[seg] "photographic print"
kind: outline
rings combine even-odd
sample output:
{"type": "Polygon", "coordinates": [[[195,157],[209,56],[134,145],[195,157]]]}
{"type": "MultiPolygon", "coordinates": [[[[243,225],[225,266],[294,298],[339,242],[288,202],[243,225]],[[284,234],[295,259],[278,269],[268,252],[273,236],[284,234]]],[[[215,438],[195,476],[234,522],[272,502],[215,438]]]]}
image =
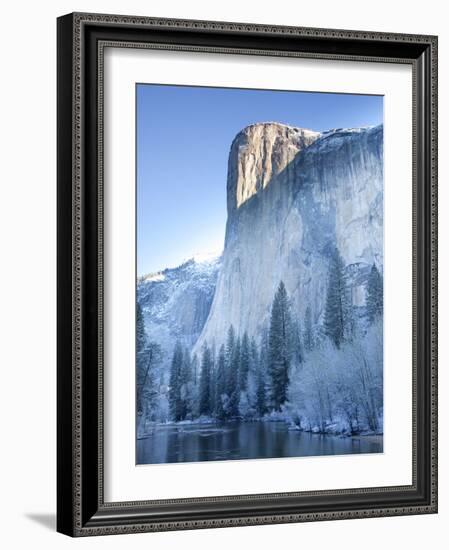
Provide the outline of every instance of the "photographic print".
{"type": "Polygon", "coordinates": [[[136,270],[136,464],[147,464],[373,453],[383,453],[383,96],[165,85],[136,84],[136,270]]]}

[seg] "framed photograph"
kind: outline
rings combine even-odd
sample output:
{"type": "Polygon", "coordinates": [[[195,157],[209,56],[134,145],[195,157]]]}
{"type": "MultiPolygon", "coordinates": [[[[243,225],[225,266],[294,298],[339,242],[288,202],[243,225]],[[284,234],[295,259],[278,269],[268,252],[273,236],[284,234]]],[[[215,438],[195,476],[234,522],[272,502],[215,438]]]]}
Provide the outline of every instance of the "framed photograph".
{"type": "Polygon", "coordinates": [[[78,536],[428,513],[437,512],[437,37],[78,13],[58,18],[58,532],[78,536]]]}

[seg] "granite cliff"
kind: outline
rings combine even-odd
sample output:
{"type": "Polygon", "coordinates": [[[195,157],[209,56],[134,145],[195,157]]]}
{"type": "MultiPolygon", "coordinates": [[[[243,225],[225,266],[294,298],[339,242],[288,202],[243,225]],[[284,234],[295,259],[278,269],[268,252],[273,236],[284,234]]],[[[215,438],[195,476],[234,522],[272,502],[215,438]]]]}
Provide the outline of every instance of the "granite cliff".
{"type": "Polygon", "coordinates": [[[198,352],[204,343],[217,346],[224,342],[229,325],[233,325],[237,333],[258,337],[267,325],[273,297],[279,282],[283,280],[296,315],[301,322],[307,307],[311,308],[313,324],[322,322],[330,257],[335,247],[339,249],[353,284],[352,292],[354,305],[363,306],[366,276],[373,262],[383,271],[383,127],[332,130],[323,134],[275,123],[263,123],[247,127],[237,135],[232,144],[229,157],[227,188],[227,202],[228,214],[224,252],[210,313],[194,348],[198,352]]]}

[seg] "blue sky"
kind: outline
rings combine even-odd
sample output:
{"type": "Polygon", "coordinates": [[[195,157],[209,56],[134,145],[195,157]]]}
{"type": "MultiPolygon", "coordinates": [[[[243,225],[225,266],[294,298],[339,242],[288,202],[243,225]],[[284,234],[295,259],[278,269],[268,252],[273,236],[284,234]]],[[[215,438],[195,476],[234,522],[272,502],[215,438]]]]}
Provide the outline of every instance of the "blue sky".
{"type": "Polygon", "coordinates": [[[138,84],[136,89],[137,151],[137,274],[142,275],[169,267],[174,267],[194,255],[221,249],[223,245],[226,220],[226,183],[228,154],[233,137],[244,127],[257,122],[274,121],[319,131],[335,128],[377,125],[383,122],[383,100],[382,96],[256,90],[138,84]]]}

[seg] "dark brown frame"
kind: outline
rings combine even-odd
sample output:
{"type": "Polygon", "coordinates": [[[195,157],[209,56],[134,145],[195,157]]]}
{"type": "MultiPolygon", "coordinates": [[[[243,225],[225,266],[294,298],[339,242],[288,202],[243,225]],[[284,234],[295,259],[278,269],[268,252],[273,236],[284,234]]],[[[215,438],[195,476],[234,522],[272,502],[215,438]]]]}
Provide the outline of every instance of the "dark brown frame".
{"type": "Polygon", "coordinates": [[[437,40],[435,36],[412,35],[197,21],[190,21],[76,13],[58,18],[58,477],[57,530],[72,536],[78,536],[306,521],[426,513],[437,512],[437,40]],[[103,410],[102,311],[103,267],[102,263],[103,215],[102,133],[103,49],[108,45],[118,47],[141,47],[254,55],[289,56],[411,64],[413,70],[413,197],[413,396],[413,482],[411,486],[221,497],[153,501],[149,493],[148,501],[105,503],[103,497],[103,410]]]}

